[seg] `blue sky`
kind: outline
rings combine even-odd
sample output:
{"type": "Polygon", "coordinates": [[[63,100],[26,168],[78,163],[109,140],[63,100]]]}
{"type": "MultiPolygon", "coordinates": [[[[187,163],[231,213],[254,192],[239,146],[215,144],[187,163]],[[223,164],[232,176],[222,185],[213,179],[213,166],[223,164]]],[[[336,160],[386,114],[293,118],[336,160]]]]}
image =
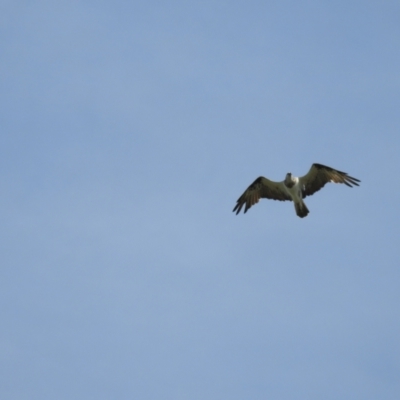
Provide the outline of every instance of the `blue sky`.
{"type": "Polygon", "coordinates": [[[0,84],[1,264],[0,397],[6,399],[289,399],[398,399],[400,395],[399,191],[396,182],[400,164],[400,5],[393,1],[204,1],[200,2],[118,1],[3,1],[0,5],[0,84]],[[245,215],[236,216],[231,212],[239,195],[260,174],[278,182],[289,172],[301,177],[315,161],[349,173],[363,182],[357,189],[331,184],[305,201],[311,213],[303,220],[295,215],[293,204],[263,200],[245,215]]]}

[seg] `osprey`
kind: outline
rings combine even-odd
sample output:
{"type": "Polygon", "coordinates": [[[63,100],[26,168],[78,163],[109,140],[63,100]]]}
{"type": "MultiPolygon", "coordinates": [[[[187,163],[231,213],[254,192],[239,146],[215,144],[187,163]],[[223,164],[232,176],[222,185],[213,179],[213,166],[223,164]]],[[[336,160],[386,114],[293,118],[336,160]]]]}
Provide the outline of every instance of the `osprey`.
{"type": "Polygon", "coordinates": [[[342,183],[350,187],[353,185],[359,186],[359,180],[348,175],[348,174],[320,164],[315,163],[311,167],[308,173],[302,177],[294,177],[291,173],[287,173],[283,182],[275,182],[261,176],[255,180],[239,198],[233,212],[239,213],[245,204],[244,213],[262,198],[265,198],[282,201],[288,200],[294,202],[296,214],[301,218],[306,217],[309,211],[302,199],[313,194],[321,189],[327,182],[342,183]]]}

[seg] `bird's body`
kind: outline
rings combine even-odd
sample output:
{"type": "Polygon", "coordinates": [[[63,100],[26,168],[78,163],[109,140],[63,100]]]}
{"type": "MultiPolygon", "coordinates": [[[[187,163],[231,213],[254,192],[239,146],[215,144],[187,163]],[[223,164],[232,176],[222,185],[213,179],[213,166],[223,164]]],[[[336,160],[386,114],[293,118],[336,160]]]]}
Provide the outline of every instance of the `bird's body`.
{"type": "Polygon", "coordinates": [[[302,177],[294,177],[291,173],[287,173],[284,181],[280,182],[271,181],[266,178],[262,177],[257,178],[248,188],[238,200],[236,205],[233,210],[237,215],[245,205],[244,214],[253,205],[257,203],[262,198],[284,201],[286,200],[294,202],[296,214],[301,218],[306,217],[309,211],[303,200],[306,197],[313,194],[324,186],[327,182],[343,183],[350,187],[354,185],[358,186],[359,180],[348,175],[348,174],[320,164],[313,164],[308,173],[302,177]]]}
{"type": "Polygon", "coordinates": [[[304,202],[303,197],[301,185],[300,181],[298,177],[293,177],[289,172],[283,182],[283,183],[288,194],[293,202],[294,202],[296,213],[299,217],[304,217],[308,215],[309,211],[304,202]]]}

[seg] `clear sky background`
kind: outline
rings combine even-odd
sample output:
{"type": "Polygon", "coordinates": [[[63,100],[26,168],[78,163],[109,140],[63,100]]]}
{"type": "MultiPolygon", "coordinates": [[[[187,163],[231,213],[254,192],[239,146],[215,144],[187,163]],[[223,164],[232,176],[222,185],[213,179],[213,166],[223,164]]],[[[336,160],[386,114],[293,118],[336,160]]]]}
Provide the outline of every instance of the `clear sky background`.
{"type": "Polygon", "coordinates": [[[0,175],[1,180],[0,203],[0,399],[135,399],[144,400],[363,399],[400,399],[400,193],[398,181],[400,166],[400,3],[394,1],[68,1],[33,1],[5,0],[0,2],[0,175]],[[305,201],[311,213],[304,220],[297,217],[292,203],[263,200],[244,216],[231,213],[237,199],[258,175],[281,181],[287,172],[303,176],[315,161],[349,173],[362,181],[359,188],[331,184],[305,201]]]}

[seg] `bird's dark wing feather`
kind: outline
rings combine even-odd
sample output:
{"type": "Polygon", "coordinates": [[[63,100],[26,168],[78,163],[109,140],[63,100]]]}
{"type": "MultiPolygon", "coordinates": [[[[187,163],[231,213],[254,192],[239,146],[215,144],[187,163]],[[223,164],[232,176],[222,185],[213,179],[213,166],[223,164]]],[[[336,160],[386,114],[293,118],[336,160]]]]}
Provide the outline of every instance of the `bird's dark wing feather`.
{"type": "Polygon", "coordinates": [[[283,201],[292,199],[286,192],[283,182],[274,182],[267,179],[263,177],[259,177],[253,182],[239,198],[236,205],[233,210],[237,215],[241,210],[244,204],[245,205],[244,212],[245,214],[249,208],[255,204],[259,202],[260,198],[266,198],[270,199],[283,201]]]}
{"type": "Polygon", "coordinates": [[[326,183],[330,182],[339,183],[343,183],[351,188],[353,184],[354,185],[359,186],[358,182],[360,182],[360,180],[350,176],[346,173],[342,172],[321,164],[313,164],[308,173],[304,176],[300,178],[300,182],[302,186],[303,190],[303,198],[304,198],[313,194],[325,186],[326,183]]]}

